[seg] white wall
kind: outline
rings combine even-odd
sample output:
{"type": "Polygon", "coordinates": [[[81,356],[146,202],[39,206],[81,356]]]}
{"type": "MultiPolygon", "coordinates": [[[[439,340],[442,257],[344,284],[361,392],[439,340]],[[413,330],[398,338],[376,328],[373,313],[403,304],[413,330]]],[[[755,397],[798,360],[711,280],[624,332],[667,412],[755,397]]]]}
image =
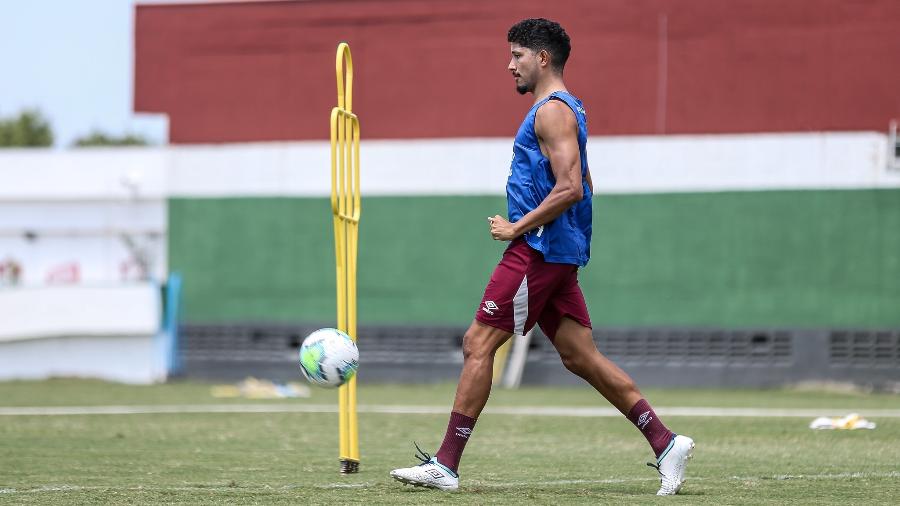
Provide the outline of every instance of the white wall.
{"type": "Polygon", "coordinates": [[[166,271],[166,185],[167,151],[163,149],[106,148],[64,151],[19,149],[0,151],[0,263],[13,259],[22,266],[21,284],[33,286],[45,284],[50,277],[77,265],[79,282],[89,284],[121,282],[141,278],[135,250],[129,246],[126,237],[151,261],[150,278],[159,280],[164,278],[166,271]]]}
{"type": "MultiPolygon", "coordinates": [[[[900,188],[900,171],[887,170],[887,136],[878,132],[836,133],[606,137],[590,137],[588,144],[589,163],[598,194],[819,189],[900,188]]],[[[275,195],[322,196],[330,195],[330,145],[326,142],[300,142],[172,147],[168,176],[169,195],[214,197],[246,195],[258,196],[275,195]]],[[[512,139],[367,140],[361,143],[361,188],[364,195],[504,194],[512,150],[512,139]]]]}
{"type": "Polygon", "coordinates": [[[119,147],[115,148],[90,148],[66,150],[38,149],[3,149],[0,155],[0,202],[69,201],[90,201],[129,200],[134,194],[132,187],[136,186],[137,196],[143,199],[158,200],[165,197],[168,150],[163,148],[119,147]]]}
{"type": "Polygon", "coordinates": [[[93,286],[56,286],[0,289],[0,342],[72,335],[97,336],[152,335],[159,331],[161,315],[159,286],[153,283],[136,283],[127,285],[93,286]]]}
{"type": "MultiPolygon", "coordinates": [[[[157,202],[169,197],[266,196],[324,196],[330,194],[330,144],[326,142],[273,142],[140,148],[86,149],[66,151],[8,150],[0,153],[0,203],[90,201],[126,203],[134,201],[157,202]]],[[[887,135],[873,132],[722,135],[590,137],[587,154],[599,193],[624,193],[787,189],[900,187],[900,171],[887,170],[887,135]]],[[[371,140],[361,142],[362,189],[365,195],[450,194],[503,194],[512,152],[512,139],[371,140]]]]}
{"type": "Polygon", "coordinates": [[[90,378],[137,384],[148,384],[164,381],[167,377],[164,362],[156,357],[161,355],[159,342],[160,336],[71,336],[22,341],[0,342],[0,380],[37,380],[53,378],[90,378]]]}
{"type": "Polygon", "coordinates": [[[136,383],[147,383],[166,379],[166,348],[170,343],[161,332],[161,299],[158,285],[150,283],[102,287],[56,286],[29,288],[0,288],[0,379],[39,379],[53,377],[88,377],[136,383]]]}

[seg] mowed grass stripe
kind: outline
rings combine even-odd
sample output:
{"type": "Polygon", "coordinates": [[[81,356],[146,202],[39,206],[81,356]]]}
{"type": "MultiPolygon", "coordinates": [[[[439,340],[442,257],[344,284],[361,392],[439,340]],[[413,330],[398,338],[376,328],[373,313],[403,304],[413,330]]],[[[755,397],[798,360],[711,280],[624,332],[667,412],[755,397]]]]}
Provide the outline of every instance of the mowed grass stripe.
{"type": "Polygon", "coordinates": [[[438,447],[445,428],[453,386],[366,387],[360,435],[363,461],[359,475],[338,476],[336,392],[314,389],[309,399],[277,400],[210,399],[209,385],[182,384],[142,387],[80,382],[0,385],[5,410],[91,406],[91,410],[120,407],[166,409],[170,412],[112,416],[0,416],[0,503],[48,506],[75,504],[253,504],[278,505],[313,504],[635,504],[818,504],[840,506],[851,504],[895,504],[900,475],[897,464],[900,417],[878,418],[877,412],[900,409],[900,397],[880,394],[805,394],[777,391],[658,390],[647,394],[661,409],[704,408],[694,417],[670,417],[669,427],[692,436],[698,443],[681,497],[657,499],[658,475],[644,464],[653,457],[643,437],[595,393],[563,388],[496,391],[489,408],[496,414],[483,418],[463,460],[462,494],[444,494],[401,485],[387,476],[390,469],[415,463],[413,441],[430,452],[438,447]],[[855,411],[879,424],[875,431],[812,431],[805,416],[833,413],[843,415],[855,411]],[[747,407],[790,412],[794,418],[728,416],[736,408],[747,414],[747,407]],[[708,407],[726,416],[706,416],[708,407]],[[189,406],[196,413],[182,413],[189,406]]]}
{"type": "MultiPolygon", "coordinates": [[[[121,487],[113,486],[87,486],[65,485],[48,486],[25,489],[6,488],[0,489],[0,494],[96,491],[232,491],[236,488],[245,490],[290,491],[300,488],[337,489],[353,489],[374,487],[383,484],[368,482],[362,483],[339,483],[300,485],[290,485],[279,487],[217,486],[180,487],[128,486],[121,487]]],[[[900,478],[900,472],[848,472],[841,473],[753,476],[736,476],[715,478],[707,477],[690,477],[690,481],[724,481],[785,480],[830,480],[900,478]]],[[[558,486],[652,482],[659,481],[656,477],[636,478],[586,479],[502,482],[467,480],[464,487],[501,488],[524,486],[558,486]]]]}
{"type": "MultiPolygon", "coordinates": [[[[329,404],[186,404],[182,405],[143,405],[16,407],[0,407],[0,416],[53,416],[98,415],[161,414],[267,413],[337,413],[337,406],[329,404]]],[[[872,418],[900,418],[900,410],[895,409],[835,408],[803,409],[741,408],[703,407],[660,407],[655,410],[662,416],[711,417],[761,417],[766,418],[795,417],[842,416],[852,412],[858,412],[872,418]]],[[[573,417],[620,417],[622,413],[611,407],[601,407],[589,408],[573,406],[566,407],[520,406],[487,408],[484,413],[494,415],[573,417]]],[[[423,406],[401,405],[392,406],[360,405],[357,412],[377,414],[431,415],[448,413],[449,406],[423,406]]]]}

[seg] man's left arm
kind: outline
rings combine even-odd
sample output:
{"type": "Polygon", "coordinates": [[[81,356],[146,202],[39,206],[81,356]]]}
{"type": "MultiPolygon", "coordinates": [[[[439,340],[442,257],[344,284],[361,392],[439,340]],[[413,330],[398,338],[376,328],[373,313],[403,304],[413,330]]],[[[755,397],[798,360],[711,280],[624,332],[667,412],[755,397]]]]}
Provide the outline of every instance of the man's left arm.
{"type": "Polygon", "coordinates": [[[582,200],[583,194],[580,153],[577,136],[577,124],[574,114],[566,104],[557,100],[551,100],[537,110],[535,121],[535,129],[543,153],[549,160],[556,182],[552,190],[538,206],[515,223],[511,223],[499,215],[489,218],[491,236],[497,240],[509,241],[529,231],[554,220],[574,204],[582,200]]]}

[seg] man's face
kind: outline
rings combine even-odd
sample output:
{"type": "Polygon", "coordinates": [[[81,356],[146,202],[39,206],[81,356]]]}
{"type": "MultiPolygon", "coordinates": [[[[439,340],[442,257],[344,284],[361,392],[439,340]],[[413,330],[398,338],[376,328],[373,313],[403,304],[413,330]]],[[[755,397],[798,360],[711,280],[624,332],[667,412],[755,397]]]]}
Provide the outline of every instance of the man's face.
{"type": "Polygon", "coordinates": [[[537,54],[529,48],[522,47],[516,43],[510,43],[511,54],[511,58],[508,69],[515,78],[516,90],[521,94],[535,91],[534,90],[538,69],[538,61],[537,54]]]}

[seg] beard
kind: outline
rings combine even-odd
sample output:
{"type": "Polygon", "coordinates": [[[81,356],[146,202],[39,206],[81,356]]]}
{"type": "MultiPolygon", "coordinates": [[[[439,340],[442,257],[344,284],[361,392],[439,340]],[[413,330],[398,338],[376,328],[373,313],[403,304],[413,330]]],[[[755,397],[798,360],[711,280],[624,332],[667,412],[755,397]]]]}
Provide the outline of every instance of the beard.
{"type": "Polygon", "coordinates": [[[523,95],[527,93],[532,92],[534,88],[533,83],[528,82],[521,74],[514,74],[516,78],[516,90],[519,94],[523,95]]]}

